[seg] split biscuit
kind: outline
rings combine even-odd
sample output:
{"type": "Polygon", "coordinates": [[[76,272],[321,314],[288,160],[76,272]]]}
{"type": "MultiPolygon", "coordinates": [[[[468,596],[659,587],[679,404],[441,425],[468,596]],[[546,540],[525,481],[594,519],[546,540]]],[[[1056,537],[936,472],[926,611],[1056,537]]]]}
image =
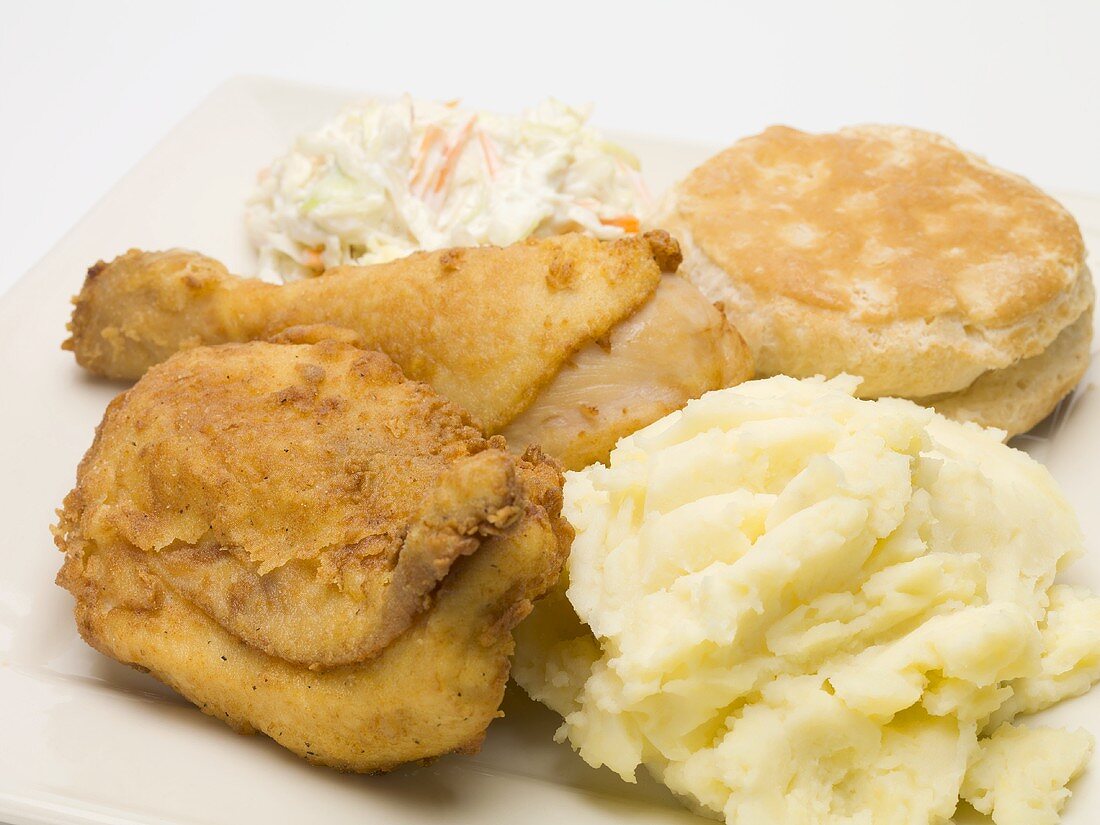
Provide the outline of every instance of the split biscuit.
{"type": "Polygon", "coordinates": [[[1084,371],[1091,335],[1092,280],[1085,264],[1085,247],[1075,219],[1059,204],[1023,178],[995,168],[936,134],[895,126],[857,126],[824,135],[777,126],[740,141],[699,166],[668,194],[650,224],[668,229],[679,239],[685,257],[681,271],[722,308],[750,345],[761,375],[830,376],[845,372],[863,377],[859,392],[863,397],[898,396],[935,404],[947,414],[999,427],[1012,435],[1032,427],[1066,394],[1084,371]]]}

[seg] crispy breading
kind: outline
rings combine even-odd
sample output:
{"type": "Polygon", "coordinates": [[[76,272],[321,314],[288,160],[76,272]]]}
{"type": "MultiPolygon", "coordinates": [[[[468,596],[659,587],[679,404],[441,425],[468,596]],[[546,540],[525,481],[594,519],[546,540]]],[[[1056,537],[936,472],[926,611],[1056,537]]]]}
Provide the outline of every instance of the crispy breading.
{"type": "Polygon", "coordinates": [[[657,231],[609,243],[577,235],[527,242],[506,248],[455,249],[417,255],[385,265],[333,270],[322,277],[281,286],[234,277],[217,261],[188,251],[132,252],[90,269],[70,324],[72,338],[64,344],[87,369],[113,377],[132,378],[178,351],[203,344],[259,339],[293,343],[339,340],[387,352],[404,371],[469,409],[489,433],[506,433],[515,447],[539,442],[569,470],[606,458],[617,439],[707,392],[752,377],[752,355],[724,317],[698,290],[670,274],[680,263],[679,247],[665,232],[657,231]],[[641,358],[655,358],[652,369],[638,370],[641,358]]]}
{"type": "Polygon", "coordinates": [[[561,473],[537,448],[515,457],[500,437],[485,438],[467,414],[424,385],[406,380],[386,356],[328,340],[316,345],[249,343],[192,349],[168,359],[111,404],[65,501],[54,536],[67,557],[57,581],[76,596],[77,625],[88,643],[118,660],[149,670],[209,713],[244,731],[259,730],[315,762],[367,772],[476,746],[501,702],[512,645],[511,628],[558,576],[572,533],[561,517],[561,473]]]}
{"type": "Polygon", "coordinates": [[[495,432],[523,410],[573,353],[586,343],[606,336],[615,324],[642,306],[656,289],[663,270],[674,270],[680,261],[678,247],[664,232],[603,242],[579,234],[527,241],[504,248],[487,247],[420,253],[390,263],[366,267],[339,267],[317,278],[279,286],[233,276],[216,260],[181,250],[157,253],[133,250],[110,263],[93,266],[75,303],[69,343],[80,365],[108,377],[135,379],[176,351],[199,345],[267,339],[290,328],[321,324],[352,330],[361,346],[386,352],[409,377],[430,383],[438,392],[470,411],[488,431],[495,432]]]}

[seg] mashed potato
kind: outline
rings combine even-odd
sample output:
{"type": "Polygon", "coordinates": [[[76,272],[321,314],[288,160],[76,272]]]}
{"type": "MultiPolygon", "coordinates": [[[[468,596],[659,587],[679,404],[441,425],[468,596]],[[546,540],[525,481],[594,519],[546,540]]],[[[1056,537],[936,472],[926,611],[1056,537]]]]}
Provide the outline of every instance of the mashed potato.
{"type": "Polygon", "coordinates": [[[607,766],[631,782],[640,764],[698,809],[743,825],[786,823],[924,823],[949,819],[961,797],[1002,824],[1056,822],[1068,781],[1084,767],[1093,746],[1087,733],[1013,726],[1012,718],[1086,691],[1100,675],[1100,601],[1087,592],[1053,583],[1055,574],[1082,551],[1078,522],[1044,467],[1000,443],[997,432],[954,423],[905,400],[854,400],[855,379],[802,380],[778,377],[712,393],[620,442],[609,463],[568,475],[565,512],[577,531],[566,592],[544,602],[521,628],[515,677],[529,692],[565,717],[560,732],[591,766],[607,766]]]}

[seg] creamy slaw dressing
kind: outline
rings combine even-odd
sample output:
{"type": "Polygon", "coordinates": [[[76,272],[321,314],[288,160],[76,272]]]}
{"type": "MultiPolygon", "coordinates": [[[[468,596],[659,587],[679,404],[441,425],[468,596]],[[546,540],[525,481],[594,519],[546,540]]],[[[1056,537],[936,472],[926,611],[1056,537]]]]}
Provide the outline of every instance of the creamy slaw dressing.
{"type": "Polygon", "coordinates": [[[636,158],[585,124],[590,112],[550,99],[518,116],[474,112],[450,103],[415,101],[407,96],[395,102],[367,101],[352,106],[316,131],[300,137],[293,148],[262,173],[246,210],[246,226],[260,257],[261,276],[286,280],[312,276],[333,265],[383,263],[417,250],[488,244],[507,245],[531,236],[541,237],[581,230],[600,238],[615,238],[637,229],[637,216],[650,202],[636,158]]]}

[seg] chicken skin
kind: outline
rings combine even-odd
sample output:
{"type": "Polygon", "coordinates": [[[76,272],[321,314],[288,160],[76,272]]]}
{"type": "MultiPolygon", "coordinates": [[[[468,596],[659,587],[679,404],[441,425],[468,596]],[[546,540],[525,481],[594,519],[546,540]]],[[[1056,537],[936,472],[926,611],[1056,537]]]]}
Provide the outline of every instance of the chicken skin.
{"type": "Polygon", "coordinates": [[[536,448],[515,456],[499,436],[486,438],[467,414],[423,384],[407,380],[386,356],[328,340],[317,344],[247,343],[189,349],[150,369],[136,385],[111,403],[60,512],[54,538],[66,557],[57,581],[75,596],[77,626],[88,643],[110,657],[151,672],[201,708],[241,732],[261,731],[310,762],[368,773],[449,753],[476,750],[490,721],[498,715],[513,648],[512,628],[557,578],[573,531],[561,517],[561,470],[536,448]]]}
{"type": "Polygon", "coordinates": [[[576,234],[528,241],[504,248],[485,247],[422,253],[383,265],[334,268],[320,277],[279,286],[231,275],[215,260],[183,250],[155,253],[134,250],[110,262],[93,266],[77,299],[67,343],[81,365],[104,376],[133,380],[175,352],[201,345],[271,339],[297,341],[341,336],[355,345],[384,352],[410,377],[431,384],[440,394],[468,409],[490,435],[512,428],[516,448],[540,442],[570,470],[606,457],[617,438],[664,415],[705,392],[751,378],[751,356],[741,337],[693,286],[669,275],[680,263],[679,247],[666,233],[657,231],[606,242],[576,234]],[[636,369],[640,350],[656,360],[649,372],[636,369]],[[541,397],[567,371],[569,376],[549,401],[541,397]],[[592,398],[578,397],[576,387],[597,387],[592,398]],[[671,311],[645,312],[656,304],[671,311]]]}

